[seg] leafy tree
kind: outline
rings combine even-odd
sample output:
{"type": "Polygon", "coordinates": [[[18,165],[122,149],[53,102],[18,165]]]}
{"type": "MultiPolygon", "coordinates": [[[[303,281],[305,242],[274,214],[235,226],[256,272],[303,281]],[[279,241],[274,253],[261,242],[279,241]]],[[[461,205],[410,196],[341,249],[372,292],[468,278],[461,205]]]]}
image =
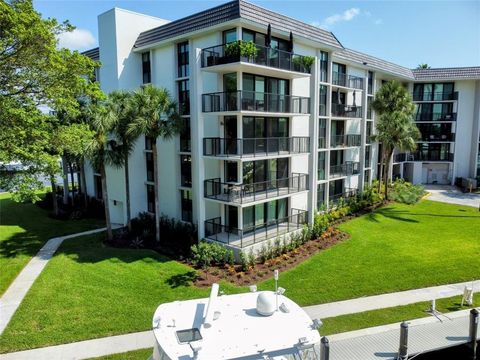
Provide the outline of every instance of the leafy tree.
{"type": "Polygon", "coordinates": [[[94,169],[100,173],[101,177],[102,193],[105,213],[107,232],[107,237],[110,242],[113,238],[113,235],[109,207],[109,201],[107,185],[106,169],[106,165],[112,163],[111,158],[112,157],[109,135],[113,127],[112,117],[110,115],[107,106],[103,103],[90,104],[88,108],[89,120],[89,124],[93,132],[93,140],[89,148],[89,159],[94,169]]]}
{"type": "Polygon", "coordinates": [[[397,81],[389,81],[381,87],[372,103],[372,107],[379,116],[376,125],[376,131],[375,140],[382,144],[381,165],[380,175],[384,182],[385,188],[385,199],[388,199],[389,168],[395,147],[402,151],[414,151],[416,148],[416,142],[420,136],[419,131],[413,121],[414,105],[411,96],[405,87],[397,81]]]}
{"type": "Polygon", "coordinates": [[[416,69],[429,69],[431,68],[428,64],[424,63],[420,64],[419,64],[416,69]]]}
{"type": "Polygon", "coordinates": [[[124,167],[125,179],[126,206],[128,230],[131,230],[130,182],[129,173],[129,157],[133,151],[135,142],[137,136],[133,135],[131,131],[129,131],[129,127],[133,122],[135,115],[133,108],[130,104],[132,97],[132,93],[121,91],[114,91],[108,95],[109,100],[108,105],[113,124],[113,133],[119,142],[112,143],[113,153],[112,162],[115,167],[124,167]]]}
{"type": "Polygon", "coordinates": [[[181,131],[181,118],[178,112],[177,104],[172,99],[168,91],[162,88],[157,88],[151,85],[146,85],[133,93],[131,105],[135,115],[133,122],[128,126],[128,131],[132,136],[137,137],[143,134],[151,139],[152,147],[154,170],[154,186],[155,208],[156,238],[157,242],[160,242],[160,212],[158,191],[159,187],[157,138],[170,139],[181,131]]]}

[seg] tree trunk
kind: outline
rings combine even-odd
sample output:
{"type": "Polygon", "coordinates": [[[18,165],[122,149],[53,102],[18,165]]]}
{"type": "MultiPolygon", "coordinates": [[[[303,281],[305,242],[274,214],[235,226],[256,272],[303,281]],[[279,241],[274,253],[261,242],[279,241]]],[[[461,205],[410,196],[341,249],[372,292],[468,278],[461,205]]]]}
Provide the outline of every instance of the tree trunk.
{"type": "Polygon", "coordinates": [[[106,222],[107,232],[107,238],[110,242],[111,241],[113,240],[113,236],[109,207],[109,200],[107,191],[107,187],[106,174],[105,166],[102,162],[100,171],[101,175],[102,192],[104,205],[106,222]]]}
{"type": "Polygon", "coordinates": [[[384,150],[382,146],[382,151],[380,155],[380,167],[378,177],[378,193],[381,194],[381,187],[383,179],[383,172],[384,154],[384,150]]]}
{"type": "Polygon", "coordinates": [[[127,222],[128,230],[131,231],[131,219],[130,198],[130,189],[129,182],[130,184],[129,177],[129,170],[128,153],[124,153],[124,161],[125,177],[126,197],[126,206],[127,222]]]}
{"type": "Polygon", "coordinates": [[[69,190],[68,173],[68,166],[67,161],[65,156],[62,156],[63,179],[63,188],[64,186],[63,193],[63,203],[64,205],[68,205],[69,190]]]}
{"type": "Polygon", "coordinates": [[[72,188],[71,192],[72,196],[72,208],[73,208],[75,204],[75,199],[74,201],[75,195],[75,182],[74,177],[73,162],[69,163],[70,171],[71,182],[72,188]]]}
{"type": "Polygon", "coordinates": [[[160,243],[160,225],[159,221],[160,217],[159,196],[158,192],[159,186],[158,164],[157,161],[157,143],[156,139],[152,139],[152,150],[154,169],[154,187],[155,209],[155,219],[156,239],[157,243],[160,243]]]}
{"type": "Polygon", "coordinates": [[[57,198],[57,194],[56,196],[57,191],[55,179],[55,175],[50,175],[50,177],[52,192],[53,211],[55,216],[57,217],[59,213],[57,198]]]}
{"type": "Polygon", "coordinates": [[[87,210],[88,206],[87,189],[86,177],[85,172],[85,160],[83,157],[80,161],[80,170],[82,186],[83,198],[84,205],[84,209],[87,210]]]}
{"type": "Polygon", "coordinates": [[[389,169],[391,161],[392,153],[393,155],[393,150],[389,150],[386,157],[385,164],[385,200],[388,200],[388,196],[389,174],[389,169]]]}

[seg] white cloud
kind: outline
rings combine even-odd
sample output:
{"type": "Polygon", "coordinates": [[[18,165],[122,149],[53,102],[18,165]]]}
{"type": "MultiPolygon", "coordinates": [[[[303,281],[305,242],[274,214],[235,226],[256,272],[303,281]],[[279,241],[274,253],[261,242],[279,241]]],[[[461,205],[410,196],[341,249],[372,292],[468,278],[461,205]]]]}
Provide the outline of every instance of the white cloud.
{"type": "Polygon", "coordinates": [[[321,25],[321,27],[323,27],[327,28],[339,22],[346,22],[350,21],[360,14],[360,10],[357,8],[352,8],[345,10],[343,13],[339,14],[335,14],[326,18],[321,25]]]}
{"type": "Polygon", "coordinates": [[[77,28],[71,32],[65,32],[58,35],[58,46],[61,48],[67,48],[73,50],[79,50],[87,48],[96,44],[96,40],[92,33],[88,30],[82,29],[77,28]]]}

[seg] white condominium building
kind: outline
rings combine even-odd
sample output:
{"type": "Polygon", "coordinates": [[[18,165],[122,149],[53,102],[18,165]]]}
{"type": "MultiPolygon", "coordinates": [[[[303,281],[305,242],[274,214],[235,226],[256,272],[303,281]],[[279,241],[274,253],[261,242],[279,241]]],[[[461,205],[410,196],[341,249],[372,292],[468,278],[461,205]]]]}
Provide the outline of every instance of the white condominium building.
{"type": "MultiPolygon", "coordinates": [[[[84,53],[102,64],[96,76],[105,92],[119,89],[134,90],[147,83],[168,89],[178,103],[185,125],[183,133],[173,140],[159,141],[158,152],[160,209],[162,214],[197,224],[200,238],[221,242],[237,249],[245,249],[301,228],[305,222],[311,222],[315,211],[361,189],[377,177],[379,148],[370,139],[375,130],[375,115],[370,106],[376,90],[386,81],[395,79],[408,86],[417,104],[415,119],[422,133],[417,152],[410,154],[396,154],[390,171],[415,183],[452,184],[456,177],[480,177],[479,138],[480,110],[480,67],[443,69],[413,70],[345,48],[332,33],[241,0],[236,0],[172,22],[116,8],[98,16],[99,47],[84,53]],[[250,52],[236,40],[255,43],[256,52],[250,52]]],[[[145,211],[154,212],[153,157],[149,139],[139,137],[130,161],[131,216],[145,211]]],[[[112,223],[126,224],[124,171],[108,167],[107,176],[112,223]]],[[[87,188],[90,195],[101,197],[100,177],[90,168],[87,174],[87,188]]]]}

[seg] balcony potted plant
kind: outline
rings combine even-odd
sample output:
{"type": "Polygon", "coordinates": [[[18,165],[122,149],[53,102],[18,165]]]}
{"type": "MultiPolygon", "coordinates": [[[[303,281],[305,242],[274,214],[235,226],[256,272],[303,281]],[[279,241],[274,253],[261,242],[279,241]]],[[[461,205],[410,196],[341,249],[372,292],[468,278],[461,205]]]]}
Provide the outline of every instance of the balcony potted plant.
{"type": "Polygon", "coordinates": [[[224,63],[229,63],[233,62],[240,61],[240,58],[246,58],[248,62],[257,55],[257,48],[255,44],[251,41],[246,42],[239,40],[240,41],[233,42],[225,45],[225,52],[224,63]]]}
{"type": "Polygon", "coordinates": [[[297,71],[302,71],[302,69],[304,69],[309,73],[311,72],[311,68],[315,60],[316,59],[312,56],[295,56],[293,57],[294,69],[297,71]]]}

